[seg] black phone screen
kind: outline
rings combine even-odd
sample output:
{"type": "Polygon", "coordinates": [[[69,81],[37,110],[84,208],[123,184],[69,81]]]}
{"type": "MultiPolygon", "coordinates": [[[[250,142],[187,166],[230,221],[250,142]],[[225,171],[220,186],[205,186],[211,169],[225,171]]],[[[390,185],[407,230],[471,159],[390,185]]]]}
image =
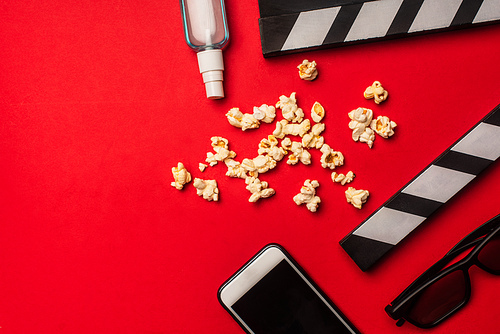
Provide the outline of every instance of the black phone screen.
{"type": "Polygon", "coordinates": [[[269,273],[233,304],[232,308],[251,329],[255,334],[266,333],[309,333],[313,334],[330,333],[356,333],[349,330],[346,325],[310,287],[286,260],[282,260],[279,264],[274,267],[269,273]]]}

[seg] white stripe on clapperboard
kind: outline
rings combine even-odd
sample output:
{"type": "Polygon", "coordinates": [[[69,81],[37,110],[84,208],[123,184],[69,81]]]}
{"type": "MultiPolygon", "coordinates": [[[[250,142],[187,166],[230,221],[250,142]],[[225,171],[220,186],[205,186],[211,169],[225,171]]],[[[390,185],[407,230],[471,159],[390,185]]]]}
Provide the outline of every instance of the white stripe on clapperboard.
{"type": "Polygon", "coordinates": [[[423,3],[408,32],[410,33],[420,31],[436,29],[449,27],[459,8],[463,0],[449,0],[445,1],[441,0],[425,0],[423,3]]]}
{"type": "Polygon", "coordinates": [[[484,0],[477,14],[473,21],[473,23],[477,23],[489,21],[500,18],[500,0],[484,0]]]}
{"type": "Polygon", "coordinates": [[[330,28],[338,13],[341,7],[333,7],[324,9],[309,11],[300,13],[281,50],[286,50],[321,45],[326,37],[330,28]]]}
{"type": "MultiPolygon", "coordinates": [[[[470,174],[434,165],[433,164],[400,192],[445,203],[473,179],[475,175],[470,174]]],[[[386,243],[396,245],[427,218],[413,214],[385,207],[381,207],[378,211],[360,226],[353,234],[386,243]]],[[[491,138],[500,138],[500,126],[493,125],[482,122],[451,148],[451,150],[475,156],[494,161],[500,157],[500,146],[497,140],[491,138]]]]}
{"type": "Polygon", "coordinates": [[[398,11],[404,0],[387,0],[385,1],[376,1],[364,3],[351,28],[344,41],[351,41],[363,39],[381,37],[385,36],[398,11]]]}
{"type": "MultiPolygon", "coordinates": [[[[404,0],[378,0],[364,3],[344,41],[346,42],[385,36],[404,0]]],[[[283,46],[282,51],[322,45],[341,7],[341,6],[309,11],[300,13],[283,46]]],[[[415,18],[410,28],[409,33],[420,31],[449,27],[463,0],[425,0],[415,18]]],[[[477,23],[500,19],[500,0],[484,0],[472,23],[477,23]]]]}

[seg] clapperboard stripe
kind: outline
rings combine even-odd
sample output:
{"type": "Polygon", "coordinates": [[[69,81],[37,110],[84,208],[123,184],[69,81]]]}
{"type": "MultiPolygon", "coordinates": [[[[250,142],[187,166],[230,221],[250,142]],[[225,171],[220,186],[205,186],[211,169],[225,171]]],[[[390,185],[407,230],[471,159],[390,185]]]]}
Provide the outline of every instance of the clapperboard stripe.
{"type": "Polygon", "coordinates": [[[340,244],[360,268],[364,271],[368,269],[423,222],[433,213],[462,189],[480,173],[500,157],[500,105],[499,105],[411,181],[401,189],[353,231],[341,240],[340,244]]]}
{"type": "Polygon", "coordinates": [[[447,30],[500,21],[500,0],[397,0],[339,1],[315,0],[310,3],[306,1],[268,0],[260,0],[259,5],[261,12],[259,23],[261,35],[262,49],[264,56],[269,56],[306,50],[330,47],[351,43],[356,43],[373,40],[407,36],[422,33],[447,30]],[[281,11],[282,15],[277,15],[281,11]]]}

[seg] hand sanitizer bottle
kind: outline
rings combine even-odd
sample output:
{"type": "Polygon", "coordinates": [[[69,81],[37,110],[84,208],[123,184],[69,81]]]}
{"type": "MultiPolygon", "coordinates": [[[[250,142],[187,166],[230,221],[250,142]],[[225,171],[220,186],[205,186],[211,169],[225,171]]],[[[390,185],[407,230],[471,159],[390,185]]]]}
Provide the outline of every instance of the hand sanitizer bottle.
{"type": "Polygon", "coordinates": [[[189,47],[196,51],[198,60],[199,67],[206,89],[207,98],[212,99],[219,99],[224,97],[223,80],[223,73],[224,67],[222,53],[222,48],[227,44],[229,37],[225,10],[224,5],[224,0],[180,0],[181,9],[183,18],[185,39],[189,47]]]}

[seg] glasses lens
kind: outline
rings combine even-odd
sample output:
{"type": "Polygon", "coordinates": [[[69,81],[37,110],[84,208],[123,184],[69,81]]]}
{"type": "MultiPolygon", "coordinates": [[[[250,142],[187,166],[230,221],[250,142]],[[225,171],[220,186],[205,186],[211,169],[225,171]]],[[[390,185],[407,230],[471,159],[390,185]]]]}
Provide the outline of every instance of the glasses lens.
{"type": "Polygon", "coordinates": [[[466,297],[466,281],[464,273],[460,270],[454,271],[443,277],[417,295],[412,308],[409,313],[409,318],[418,323],[425,326],[430,326],[455,309],[462,305],[466,297]]]}
{"type": "Polygon", "coordinates": [[[500,232],[496,232],[498,233],[491,239],[489,241],[478,254],[478,259],[483,265],[499,274],[500,274],[500,232]]]}

